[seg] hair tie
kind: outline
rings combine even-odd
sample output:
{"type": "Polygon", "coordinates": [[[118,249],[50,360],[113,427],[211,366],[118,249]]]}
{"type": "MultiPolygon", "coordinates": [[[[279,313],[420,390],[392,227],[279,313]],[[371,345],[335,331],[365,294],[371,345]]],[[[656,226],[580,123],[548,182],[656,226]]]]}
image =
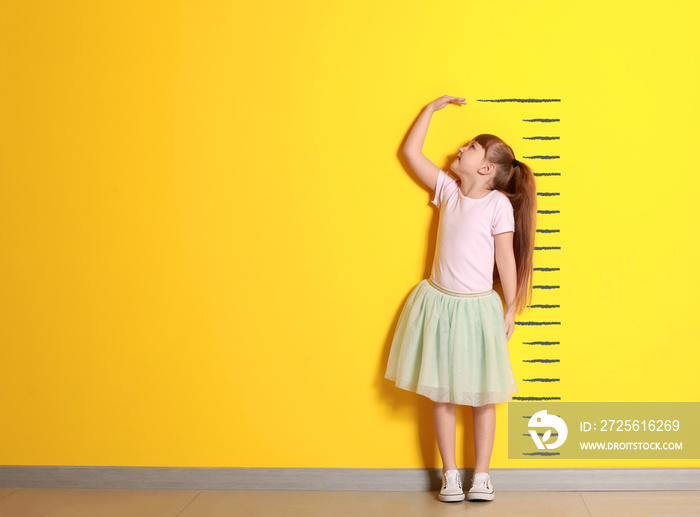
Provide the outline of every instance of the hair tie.
{"type": "Polygon", "coordinates": [[[514,159],[513,159],[512,163],[513,167],[517,167],[520,162],[518,160],[514,159]]]}

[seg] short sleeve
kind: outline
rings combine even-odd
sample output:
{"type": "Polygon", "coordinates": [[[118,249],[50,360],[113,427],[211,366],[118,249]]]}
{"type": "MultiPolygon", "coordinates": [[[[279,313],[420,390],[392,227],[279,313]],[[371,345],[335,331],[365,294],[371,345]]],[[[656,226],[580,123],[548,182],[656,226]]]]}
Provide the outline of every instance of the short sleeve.
{"type": "Polygon", "coordinates": [[[434,195],[432,201],[430,202],[440,209],[440,207],[445,194],[445,187],[447,183],[450,179],[448,175],[441,169],[439,169],[434,195]]]}
{"type": "Polygon", "coordinates": [[[494,235],[506,232],[515,232],[514,217],[514,211],[509,199],[504,195],[500,196],[499,202],[496,207],[491,227],[491,234],[494,235]]]}

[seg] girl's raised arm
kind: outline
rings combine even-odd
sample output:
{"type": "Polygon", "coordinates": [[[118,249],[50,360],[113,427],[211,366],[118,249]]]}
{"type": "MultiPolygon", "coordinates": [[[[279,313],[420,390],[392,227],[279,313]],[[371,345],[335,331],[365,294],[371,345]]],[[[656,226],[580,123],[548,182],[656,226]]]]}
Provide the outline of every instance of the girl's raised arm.
{"type": "Polygon", "coordinates": [[[465,99],[444,95],[427,105],[415,123],[413,128],[409,134],[402,149],[403,154],[412,169],[424,184],[434,191],[436,187],[439,172],[439,168],[422,153],[422,149],[429,124],[433,113],[443,108],[448,104],[453,102],[461,104],[465,104],[465,99]]]}

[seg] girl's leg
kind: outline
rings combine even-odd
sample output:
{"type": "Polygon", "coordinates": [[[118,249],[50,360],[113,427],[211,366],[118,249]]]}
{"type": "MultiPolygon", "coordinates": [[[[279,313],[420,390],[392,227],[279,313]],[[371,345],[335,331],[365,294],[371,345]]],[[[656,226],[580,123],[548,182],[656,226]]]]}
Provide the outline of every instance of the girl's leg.
{"type": "Polygon", "coordinates": [[[452,403],[440,403],[434,401],[433,408],[433,416],[437,441],[443,464],[443,474],[448,470],[457,469],[456,460],[455,444],[456,440],[456,405],[452,403]]]}
{"type": "Polygon", "coordinates": [[[475,468],[474,473],[481,472],[489,473],[489,465],[494,443],[495,436],[496,418],[495,404],[491,403],[483,406],[476,407],[472,407],[475,445],[475,468]]]}

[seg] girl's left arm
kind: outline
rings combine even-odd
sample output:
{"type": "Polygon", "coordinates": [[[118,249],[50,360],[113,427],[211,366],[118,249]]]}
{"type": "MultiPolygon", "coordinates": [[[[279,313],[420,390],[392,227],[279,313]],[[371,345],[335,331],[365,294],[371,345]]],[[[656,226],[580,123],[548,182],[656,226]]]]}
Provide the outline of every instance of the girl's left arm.
{"type": "Polygon", "coordinates": [[[510,339],[514,329],[517,275],[515,259],[513,248],[513,242],[514,232],[505,232],[494,235],[495,245],[495,258],[501,282],[506,303],[505,323],[507,339],[510,339]]]}

